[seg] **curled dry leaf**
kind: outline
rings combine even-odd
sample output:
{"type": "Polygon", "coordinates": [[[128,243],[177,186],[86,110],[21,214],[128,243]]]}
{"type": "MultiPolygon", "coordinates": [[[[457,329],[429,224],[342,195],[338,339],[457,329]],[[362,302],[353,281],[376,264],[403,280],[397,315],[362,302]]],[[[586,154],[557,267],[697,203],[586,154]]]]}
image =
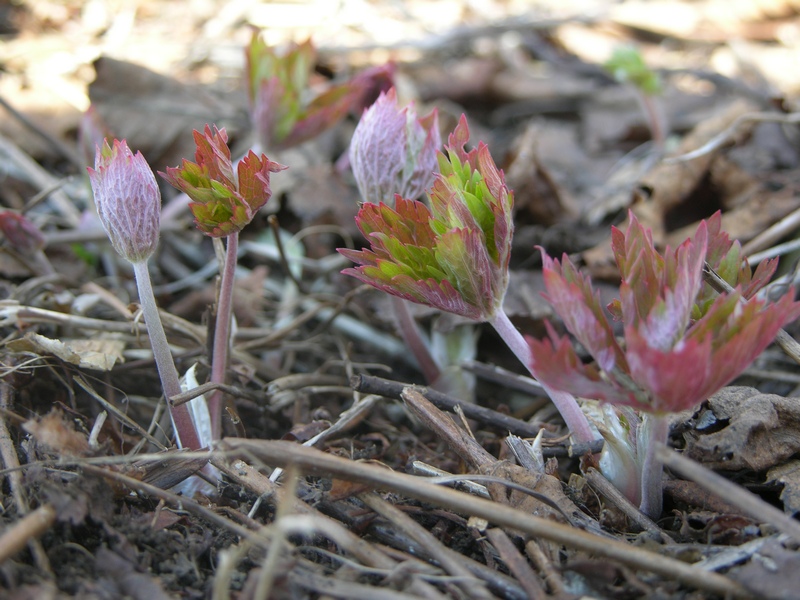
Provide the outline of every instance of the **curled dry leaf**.
{"type": "Polygon", "coordinates": [[[30,352],[38,354],[51,354],[64,361],[82,368],[101,371],[110,371],[118,361],[124,362],[123,352],[124,348],[124,341],[98,338],[93,339],[55,340],[30,331],[21,339],[7,343],[8,348],[17,352],[30,352]]]}
{"type": "Polygon", "coordinates": [[[800,406],[795,398],[786,398],[771,394],[760,394],[757,389],[746,387],[726,387],[710,398],[701,415],[703,421],[713,423],[709,433],[704,433],[703,429],[694,429],[686,435],[686,456],[704,464],[709,468],[730,471],[742,470],[763,471],[782,463],[800,450],[800,406]]]}

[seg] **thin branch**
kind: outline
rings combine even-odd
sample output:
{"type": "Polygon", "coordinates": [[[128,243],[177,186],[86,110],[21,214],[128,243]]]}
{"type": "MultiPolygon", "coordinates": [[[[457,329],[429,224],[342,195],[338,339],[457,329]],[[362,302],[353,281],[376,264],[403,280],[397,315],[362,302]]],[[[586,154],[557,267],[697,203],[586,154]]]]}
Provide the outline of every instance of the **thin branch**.
{"type": "Polygon", "coordinates": [[[795,124],[800,123],[800,112],[786,114],[761,112],[763,113],[748,113],[740,116],[727,128],[716,135],[700,147],[690,152],[677,156],[666,158],[663,162],[670,164],[689,161],[700,157],[710,153],[718,149],[734,137],[738,129],[743,125],[754,122],[758,123],[765,122],[769,122],[787,124],[795,124]]]}
{"type": "MultiPolygon", "coordinates": [[[[477,420],[502,429],[523,437],[536,437],[540,429],[552,431],[553,427],[545,423],[529,423],[491,409],[473,404],[426,387],[418,386],[410,386],[417,390],[439,409],[452,412],[458,405],[468,418],[477,420]]],[[[386,397],[400,400],[403,391],[408,384],[368,375],[357,375],[352,378],[350,383],[354,390],[364,393],[377,394],[386,397]]],[[[598,452],[602,447],[602,440],[597,440],[588,445],[573,444],[572,455],[582,455],[585,451],[598,452]]]]}
{"type": "Polygon", "coordinates": [[[782,511],[763,500],[758,496],[698,463],[679,454],[663,445],[659,445],[656,450],[657,457],[661,459],[664,465],[680,475],[694,482],[703,488],[742,510],[745,514],[761,522],[769,523],[782,532],[792,537],[796,542],[800,542],[800,524],[782,511]]]}
{"type": "Polygon", "coordinates": [[[382,489],[387,489],[452,510],[483,518],[492,523],[607,558],[619,561],[634,568],[650,571],[668,579],[675,579],[693,587],[722,595],[745,598],[752,596],[741,585],[719,574],[705,571],[680,561],[640,548],[529,514],[506,505],[474,497],[451,489],[433,485],[420,478],[396,472],[382,466],[349,460],[290,442],[228,438],[221,442],[218,448],[231,454],[244,453],[257,457],[269,465],[285,467],[293,463],[307,474],[330,477],[369,485],[382,489]]]}

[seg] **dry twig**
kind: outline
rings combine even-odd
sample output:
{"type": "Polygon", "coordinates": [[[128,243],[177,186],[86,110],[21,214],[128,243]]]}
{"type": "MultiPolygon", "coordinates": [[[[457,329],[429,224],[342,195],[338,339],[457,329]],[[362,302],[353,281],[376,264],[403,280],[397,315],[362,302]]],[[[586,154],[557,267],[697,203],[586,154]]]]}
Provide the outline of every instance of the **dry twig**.
{"type": "Polygon", "coordinates": [[[263,441],[229,438],[220,442],[219,449],[229,455],[244,454],[257,457],[269,465],[285,467],[294,463],[302,472],[312,475],[336,478],[390,490],[459,512],[483,518],[496,525],[510,528],[535,537],[540,537],[603,557],[621,562],[632,568],[650,571],[669,579],[676,579],[692,587],[723,595],[745,598],[751,596],[742,586],[721,575],[699,569],[691,565],[656,553],[535,516],[506,505],[478,498],[449,489],[440,487],[419,478],[399,473],[371,464],[352,461],[288,442],[278,441],[263,441]]]}

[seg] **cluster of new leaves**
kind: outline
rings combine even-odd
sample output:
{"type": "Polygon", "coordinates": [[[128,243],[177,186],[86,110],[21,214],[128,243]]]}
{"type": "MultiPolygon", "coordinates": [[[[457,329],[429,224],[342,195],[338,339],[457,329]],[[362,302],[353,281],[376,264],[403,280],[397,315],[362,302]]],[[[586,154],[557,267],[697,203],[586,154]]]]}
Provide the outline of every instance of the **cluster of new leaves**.
{"type": "MultiPolygon", "coordinates": [[[[741,246],[738,240],[732,241],[726,232],[721,229],[721,212],[718,211],[710,217],[707,224],[709,239],[706,261],[716,272],[723,279],[732,287],[741,287],[742,296],[746,299],[750,299],[769,282],[778,265],[778,257],[760,262],[754,273],[751,269],[746,257],[742,255],[741,246]]],[[[695,320],[705,314],[717,295],[710,285],[705,284],[701,290],[692,316],[695,320]]]]}
{"type": "Polygon", "coordinates": [[[391,79],[391,68],[373,69],[349,82],[332,86],[322,93],[313,97],[310,88],[310,79],[316,62],[316,52],[310,40],[299,44],[293,43],[284,53],[266,43],[256,31],[246,52],[248,92],[252,121],[257,131],[259,140],[265,150],[272,151],[291,147],[315,137],[342,119],[351,109],[356,108],[375,80],[391,79]]]}
{"type": "Polygon", "coordinates": [[[352,137],[349,154],[351,165],[362,199],[367,202],[392,204],[395,193],[407,199],[418,199],[433,183],[437,159],[437,152],[441,145],[436,108],[425,117],[418,117],[412,105],[399,109],[395,91],[392,87],[388,92],[382,93],[374,104],[364,112],[352,137]]]}
{"type": "Polygon", "coordinates": [[[269,160],[265,155],[257,156],[252,150],[240,161],[235,171],[232,163],[225,130],[211,129],[207,124],[203,133],[195,130],[193,134],[196,145],[195,163],[184,159],[181,167],[167,168],[167,173],[160,173],[170,184],[187,194],[192,200],[189,205],[198,228],[211,237],[223,237],[239,231],[250,222],[257,211],[267,202],[271,195],[270,174],[287,168],[269,160]]]}
{"type": "MultiPolygon", "coordinates": [[[[544,270],[547,298],[568,329],[595,358],[596,364],[582,364],[568,338],[558,336],[550,326],[548,340],[530,340],[534,368],[544,384],[582,396],[660,414],[691,408],[739,375],[771,342],[781,327],[800,316],[800,304],[787,295],[773,304],[754,298],[744,303],[741,289],[718,296],[701,311],[696,304],[703,286],[702,273],[704,261],[715,253],[727,258],[734,246],[726,248],[727,236],[719,233],[718,223],[713,223],[714,233],[709,241],[709,224],[702,221],[693,238],[661,256],[654,247],[651,233],[643,228],[631,212],[628,231],[612,230],[612,245],[621,276],[620,298],[608,308],[623,323],[625,341],[624,349],[617,341],[590,281],[564,256],[561,263],[544,255],[544,270]],[[693,321],[692,314],[701,315],[693,321]]],[[[747,284],[760,285],[768,267],[747,284]]]]}
{"type": "Polygon", "coordinates": [[[635,48],[626,46],[615,49],[612,55],[606,62],[604,66],[614,77],[618,81],[622,83],[630,83],[647,95],[659,95],[663,89],[662,83],[657,73],[650,69],[645,62],[640,52],[635,48]]]}
{"type": "Polygon", "coordinates": [[[359,265],[342,271],[390,294],[479,321],[490,320],[501,307],[508,283],[507,269],[513,232],[512,215],[513,195],[506,186],[503,174],[496,166],[485,143],[468,152],[464,148],[469,139],[469,128],[463,114],[454,132],[450,135],[445,154],[439,153],[439,173],[430,192],[431,210],[423,203],[396,196],[394,209],[384,203],[364,203],[357,216],[357,224],[372,248],[361,250],[339,249],[340,253],[359,265]]]}

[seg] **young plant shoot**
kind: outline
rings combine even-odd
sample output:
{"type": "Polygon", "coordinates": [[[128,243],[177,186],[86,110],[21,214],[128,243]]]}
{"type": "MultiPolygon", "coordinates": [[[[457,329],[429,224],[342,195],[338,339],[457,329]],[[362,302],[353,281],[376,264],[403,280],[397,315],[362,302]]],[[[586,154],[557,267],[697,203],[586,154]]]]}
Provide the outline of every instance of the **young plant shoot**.
{"type": "MultiPolygon", "coordinates": [[[[621,277],[620,299],[609,305],[609,311],[623,325],[624,344],[618,343],[592,283],[564,255],[560,263],[543,253],[546,297],[567,328],[592,356],[595,364],[582,364],[568,338],[559,336],[548,323],[549,339],[530,341],[533,370],[540,374],[540,381],[555,388],[566,390],[577,396],[629,407],[645,413],[641,432],[635,432],[636,415],[625,419],[630,440],[613,439],[609,451],[620,453],[620,445],[640,445],[624,459],[625,467],[615,466],[613,480],[649,517],[658,518],[662,505],[662,465],[655,460],[654,445],[668,441],[668,414],[696,406],[738,376],[771,342],[781,327],[800,316],[800,304],[787,295],[772,304],[751,297],[767,281],[775,266],[774,262],[758,269],[752,279],[746,263],[742,265],[740,250],[720,229],[719,214],[700,224],[695,234],[673,251],[667,248],[663,255],[655,249],[650,231],[642,227],[631,212],[628,230],[612,229],[612,246],[621,277]],[[722,269],[728,282],[739,286],[735,292],[714,297],[703,281],[702,273],[705,260],[722,269]]],[[[610,428],[613,438],[625,433],[620,421],[610,428]]]]}
{"type": "Polygon", "coordinates": [[[262,149],[269,152],[288,148],[313,138],[340,121],[362,97],[362,82],[350,82],[333,86],[315,97],[311,93],[311,79],[316,59],[316,52],[310,40],[300,44],[292,44],[285,52],[281,52],[266,43],[256,31],[246,52],[246,70],[251,118],[256,130],[262,149]]]}
{"type": "MultiPolygon", "coordinates": [[[[206,126],[204,132],[194,131],[194,139],[196,144],[195,163],[184,159],[181,167],[167,169],[161,176],[192,199],[190,206],[197,228],[210,237],[227,239],[225,261],[221,269],[221,281],[217,306],[212,359],[211,382],[225,383],[230,343],[230,327],[235,270],[237,261],[239,231],[251,221],[259,209],[264,206],[271,196],[270,175],[287,167],[269,160],[265,155],[257,156],[252,150],[240,161],[234,171],[225,130],[206,126]]],[[[218,391],[212,393],[209,402],[213,439],[219,439],[221,431],[222,394],[218,391]]]]}
{"type": "MultiPolygon", "coordinates": [[[[529,346],[504,312],[502,306],[508,284],[508,268],[513,230],[512,212],[513,194],[506,186],[503,173],[497,168],[484,142],[469,152],[464,148],[470,138],[466,117],[462,115],[445,148],[446,153],[438,152],[439,172],[429,193],[431,208],[421,202],[396,195],[394,208],[384,202],[363,204],[356,218],[359,229],[370,243],[370,250],[338,249],[358,266],[342,271],[394,296],[433,307],[477,321],[489,321],[534,377],[529,346]]],[[[573,396],[545,383],[546,389],[577,441],[588,442],[594,438],[594,432],[573,396]]]]}
{"type": "Polygon", "coordinates": [[[181,393],[179,378],[158,311],[146,262],[156,249],[159,238],[161,196],[154,175],[141,153],[133,154],[125,141],[114,140],[112,147],[106,142],[97,148],[94,169],[87,168],[99,218],[115,250],[132,264],[146,326],[179,447],[196,450],[202,447],[187,405],[173,406],[168,399],[181,393]]]}
{"type": "MultiPolygon", "coordinates": [[[[349,157],[353,173],[363,201],[374,204],[384,203],[390,206],[394,204],[394,195],[399,194],[404,198],[417,199],[433,184],[437,165],[437,152],[441,146],[437,110],[424,117],[418,117],[412,105],[400,109],[397,102],[396,93],[393,87],[386,93],[381,93],[376,102],[363,113],[351,140],[349,157]]],[[[393,305],[402,337],[416,359],[428,383],[433,384],[439,380],[441,371],[404,300],[392,295],[393,305]]]]}
{"type": "Polygon", "coordinates": [[[433,183],[437,165],[437,153],[442,144],[438,126],[438,116],[436,108],[424,117],[418,117],[413,104],[400,109],[398,105],[395,88],[381,94],[375,103],[364,112],[352,136],[349,153],[350,163],[363,201],[375,204],[382,203],[393,204],[395,193],[412,200],[419,199],[433,183]]]}

